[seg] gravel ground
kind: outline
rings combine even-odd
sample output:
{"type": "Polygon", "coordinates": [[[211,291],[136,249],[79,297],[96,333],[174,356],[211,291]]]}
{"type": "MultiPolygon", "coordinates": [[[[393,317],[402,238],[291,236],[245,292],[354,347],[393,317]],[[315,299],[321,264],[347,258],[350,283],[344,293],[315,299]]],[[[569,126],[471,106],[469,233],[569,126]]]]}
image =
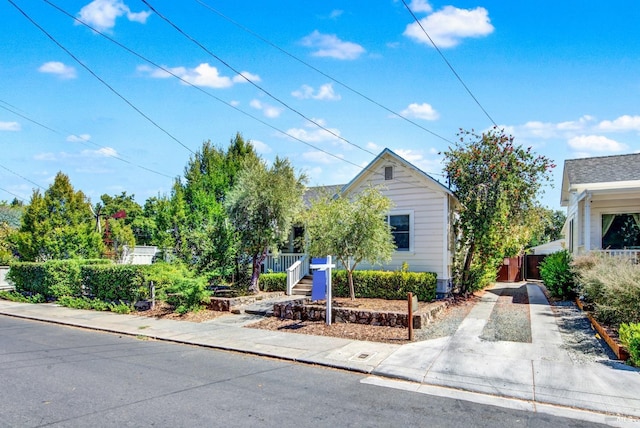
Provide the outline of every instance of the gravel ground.
{"type": "Polygon", "coordinates": [[[476,303],[480,298],[476,296],[472,296],[466,299],[459,299],[452,302],[436,320],[421,329],[414,330],[414,338],[419,341],[424,340],[430,340],[453,335],[476,303]]]}
{"type": "Polygon", "coordinates": [[[486,292],[500,293],[489,319],[480,337],[484,340],[491,341],[505,341],[527,343],[532,343],[528,294],[526,284],[516,288],[511,287],[495,288],[486,292]]]}
{"type": "Polygon", "coordinates": [[[596,331],[592,327],[590,322],[583,312],[572,302],[553,302],[552,309],[556,317],[556,321],[563,340],[563,347],[568,353],[572,361],[576,364],[592,362],[601,362],[618,359],[615,355],[606,343],[596,335],[596,331]]]}

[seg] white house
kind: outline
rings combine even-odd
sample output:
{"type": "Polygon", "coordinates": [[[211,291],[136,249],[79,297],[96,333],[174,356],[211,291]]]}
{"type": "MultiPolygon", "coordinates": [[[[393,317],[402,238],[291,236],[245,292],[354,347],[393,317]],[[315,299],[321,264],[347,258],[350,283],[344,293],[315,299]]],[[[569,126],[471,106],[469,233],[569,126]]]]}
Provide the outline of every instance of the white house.
{"type": "Polygon", "coordinates": [[[567,249],[574,254],[580,254],[592,251],[603,251],[613,254],[627,254],[636,258],[640,252],[640,154],[622,155],[565,160],[561,193],[561,205],[567,207],[567,218],[564,228],[567,249]]]}
{"type": "MultiPolygon", "coordinates": [[[[378,156],[347,184],[341,187],[310,188],[310,193],[321,191],[341,191],[344,195],[355,194],[370,186],[381,186],[383,194],[392,200],[394,206],[388,217],[397,248],[388,264],[375,266],[359,265],[359,269],[399,270],[405,262],[409,265],[409,270],[417,272],[433,272],[437,274],[438,293],[448,293],[451,289],[454,238],[451,225],[459,202],[450,190],[424,172],[389,149],[384,149],[378,156]]],[[[298,259],[294,254],[284,253],[276,258],[270,258],[265,261],[265,268],[275,271],[284,270],[298,259]]],[[[295,249],[292,243],[290,250],[295,249]]]]}

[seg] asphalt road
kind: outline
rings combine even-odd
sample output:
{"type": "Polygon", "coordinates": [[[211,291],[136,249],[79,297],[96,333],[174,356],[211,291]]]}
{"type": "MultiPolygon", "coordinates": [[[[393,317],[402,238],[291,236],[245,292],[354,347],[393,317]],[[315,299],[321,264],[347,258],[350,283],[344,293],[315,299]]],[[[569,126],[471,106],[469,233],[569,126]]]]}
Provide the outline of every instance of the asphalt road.
{"type": "Polygon", "coordinates": [[[0,316],[0,427],[29,427],[50,426],[79,427],[138,426],[241,427],[256,425],[270,427],[345,427],[349,426],[380,427],[571,427],[599,426],[585,422],[479,404],[360,383],[366,377],[359,374],[183,345],[152,341],[0,316]]]}

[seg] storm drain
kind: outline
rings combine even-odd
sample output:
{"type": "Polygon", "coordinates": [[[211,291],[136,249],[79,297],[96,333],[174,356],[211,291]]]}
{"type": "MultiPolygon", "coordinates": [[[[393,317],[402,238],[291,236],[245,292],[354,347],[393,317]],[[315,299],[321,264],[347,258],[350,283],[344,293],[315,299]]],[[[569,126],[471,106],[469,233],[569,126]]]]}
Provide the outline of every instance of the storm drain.
{"type": "Polygon", "coordinates": [[[351,361],[356,361],[365,362],[372,358],[372,357],[376,355],[375,351],[372,353],[359,353],[350,358],[351,361]]]}

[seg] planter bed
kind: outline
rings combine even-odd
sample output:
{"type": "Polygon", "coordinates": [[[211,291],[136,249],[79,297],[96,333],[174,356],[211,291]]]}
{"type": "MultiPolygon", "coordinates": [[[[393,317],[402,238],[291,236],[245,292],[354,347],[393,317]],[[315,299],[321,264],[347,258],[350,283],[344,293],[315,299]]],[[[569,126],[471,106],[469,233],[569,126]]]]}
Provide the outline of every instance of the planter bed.
{"type": "MultiPolygon", "coordinates": [[[[407,328],[408,324],[408,316],[407,312],[372,310],[358,308],[340,307],[333,306],[332,311],[332,320],[336,323],[346,323],[407,328]]],[[[326,312],[324,304],[312,304],[309,298],[303,298],[274,304],[273,316],[285,319],[307,321],[324,321],[326,312]]],[[[413,328],[419,329],[431,322],[448,306],[448,301],[442,300],[429,305],[413,314],[413,328]]]]}
{"type": "Polygon", "coordinates": [[[229,312],[233,311],[237,307],[251,304],[261,300],[278,297],[285,295],[285,292],[267,292],[253,295],[234,297],[211,297],[209,302],[207,305],[207,309],[216,311],[229,312]]]}
{"type": "Polygon", "coordinates": [[[626,361],[630,358],[628,351],[625,347],[618,343],[618,340],[616,336],[606,328],[599,323],[589,312],[585,310],[583,302],[576,298],[576,303],[579,308],[585,312],[589,320],[594,328],[611,349],[615,353],[619,360],[626,361]]]}

